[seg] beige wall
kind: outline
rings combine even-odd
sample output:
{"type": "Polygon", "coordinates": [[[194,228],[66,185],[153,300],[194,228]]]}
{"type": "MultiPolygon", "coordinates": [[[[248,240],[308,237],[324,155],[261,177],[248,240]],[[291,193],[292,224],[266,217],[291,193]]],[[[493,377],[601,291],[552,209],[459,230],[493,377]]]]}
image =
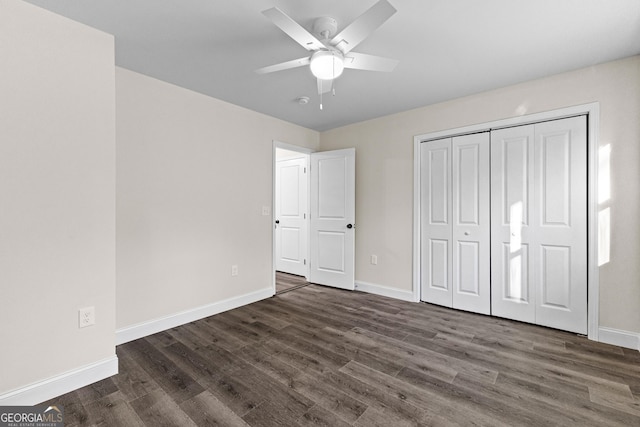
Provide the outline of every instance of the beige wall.
{"type": "Polygon", "coordinates": [[[1,0],[0,7],[0,238],[0,395],[42,380],[115,356],[115,125],[114,40],[111,36],[22,2],[1,0]],[[78,308],[95,305],[96,326],[78,329],[78,308]]]}
{"type": "Polygon", "coordinates": [[[272,286],[272,216],[262,216],[262,206],[272,205],[272,140],[317,149],[319,133],[120,68],[116,68],[117,126],[117,328],[123,328],[242,295],[272,286]],[[232,264],[239,266],[239,276],[231,277],[232,264]]]}
{"type": "Polygon", "coordinates": [[[412,290],[413,140],[416,135],[593,102],[600,102],[600,146],[611,144],[611,260],[600,268],[600,325],[633,332],[640,332],[640,202],[640,56],[583,69],[372,120],[321,133],[321,150],[356,147],[356,222],[358,226],[356,241],[356,280],[404,290],[412,290]],[[378,265],[370,265],[369,258],[372,253],[378,255],[378,265]]]}

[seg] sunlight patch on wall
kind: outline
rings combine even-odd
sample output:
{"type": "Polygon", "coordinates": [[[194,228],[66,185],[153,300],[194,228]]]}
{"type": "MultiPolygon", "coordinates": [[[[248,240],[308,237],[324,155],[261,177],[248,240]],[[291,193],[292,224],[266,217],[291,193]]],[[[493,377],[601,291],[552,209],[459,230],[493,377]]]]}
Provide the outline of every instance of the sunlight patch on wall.
{"type": "Polygon", "coordinates": [[[598,201],[599,205],[598,222],[598,266],[602,266],[610,261],[610,247],[611,213],[609,203],[611,197],[610,168],[610,163],[611,145],[608,144],[599,148],[598,167],[598,201]]]}
{"type": "Polygon", "coordinates": [[[610,184],[610,158],[611,148],[610,144],[608,144],[599,148],[598,172],[598,203],[602,204],[609,200],[611,195],[610,193],[611,189],[610,184]]]}

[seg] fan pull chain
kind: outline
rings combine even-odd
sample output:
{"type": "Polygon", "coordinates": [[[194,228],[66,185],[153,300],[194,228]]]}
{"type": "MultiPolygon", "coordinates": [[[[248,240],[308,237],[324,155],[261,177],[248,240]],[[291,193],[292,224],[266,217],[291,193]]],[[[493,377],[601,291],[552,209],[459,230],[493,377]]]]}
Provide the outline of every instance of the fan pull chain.
{"type": "Polygon", "coordinates": [[[334,78],[332,81],[332,96],[335,96],[335,74],[336,76],[335,69],[335,65],[336,61],[334,56],[332,63],[333,69],[333,74],[334,78]]]}

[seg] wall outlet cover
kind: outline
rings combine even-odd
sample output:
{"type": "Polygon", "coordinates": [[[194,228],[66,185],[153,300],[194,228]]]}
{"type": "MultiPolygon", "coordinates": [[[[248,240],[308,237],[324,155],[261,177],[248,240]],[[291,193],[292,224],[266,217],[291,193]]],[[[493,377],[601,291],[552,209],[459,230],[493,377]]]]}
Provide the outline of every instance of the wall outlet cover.
{"type": "Polygon", "coordinates": [[[87,327],[95,324],[95,307],[91,306],[92,307],[88,307],[82,308],[78,310],[79,319],[79,328],[87,327]]]}

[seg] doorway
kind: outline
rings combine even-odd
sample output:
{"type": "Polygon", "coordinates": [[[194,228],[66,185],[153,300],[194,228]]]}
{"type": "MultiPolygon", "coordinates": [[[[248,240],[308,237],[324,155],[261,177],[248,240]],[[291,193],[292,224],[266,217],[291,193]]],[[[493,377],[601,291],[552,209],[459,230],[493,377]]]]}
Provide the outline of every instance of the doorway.
{"type": "Polygon", "coordinates": [[[308,251],[308,220],[307,216],[308,208],[308,181],[307,177],[308,161],[308,154],[277,148],[275,155],[275,188],[274,221],[276,246],[275,257],[275,266],[277,271],[303,277],[308,277],[307,255],[308,251]]]}
{"type": "Polygon", "coordinates": [[[311,151],[303,148],[282,143],[274,142],[274,199],[273,203],[274,235],[274,273],[275,293],[282,293],[305,285],[309,275],[308,259],[309,201],[308,195],[309,191],[308,166],[311,151]]]}
{"type": "Polygon", "coordinates": [[[315,152],[305,148],[274,141],[273,154],[273,288],[276,294],[276,272],[296,275],[310,282],[350,290],[355,289],[355,149],[351,148],[331,151],[315,152]]]}

